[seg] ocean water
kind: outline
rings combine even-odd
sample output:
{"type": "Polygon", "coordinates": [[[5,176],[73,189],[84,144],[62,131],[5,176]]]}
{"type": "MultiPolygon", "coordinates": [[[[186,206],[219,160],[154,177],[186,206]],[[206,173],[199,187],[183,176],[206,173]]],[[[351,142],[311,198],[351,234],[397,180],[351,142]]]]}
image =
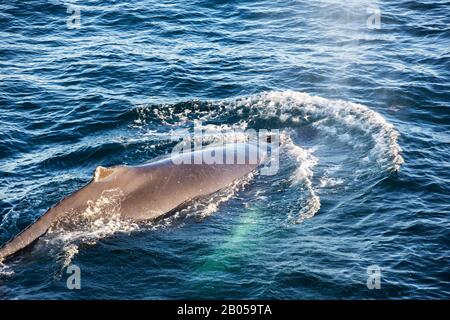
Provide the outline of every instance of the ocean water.
{"type": "Polygon", "coordinates": [[[77,231],[53,231],[0,267],[0,299],[261,299],[450,299],[450,196],[450,108],[450,1],[341,1],[262,1],[196,1],[165,0],[108,1],[104,0],[40,1],[11,0],[0,2],[0,244],[5,243],[62,198],[88,183],[96,166],[144,164],[173,150],[173,131],[192,128],[199,123],[217,132],[242,129],[279,129],[285,140],[280,148],[280,168],[275,176],[253,175],[205,200],[198,201],[163,221],[139,225],[111,220],[77,231]],[[67,266],[77,265],[81,272],[81,290],[67,289],[67,266]],[[370,270],[378,270],[379,289],[369,289],[372,280],[370,270]]]}

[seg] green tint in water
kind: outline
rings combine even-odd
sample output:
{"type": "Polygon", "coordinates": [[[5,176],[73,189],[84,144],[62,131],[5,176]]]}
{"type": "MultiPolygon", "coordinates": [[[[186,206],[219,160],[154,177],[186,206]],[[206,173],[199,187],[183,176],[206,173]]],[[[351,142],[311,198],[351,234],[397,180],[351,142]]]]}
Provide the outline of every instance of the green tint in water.
{"type": "Polygon", "coordinates": [[[229,237],[225,239],[223,243],[217,245],[213,252],[205,258],[205,261],[197,272],[223,271],[228,271],[233,268],[233,266],[239,265],[239,260],[249,253],[257,244],[258,237],[255,236],[258,229],[258,220],[262,211],[259,205],[255,203],[255,205],[248,207],[239,219],[229,237]]]}

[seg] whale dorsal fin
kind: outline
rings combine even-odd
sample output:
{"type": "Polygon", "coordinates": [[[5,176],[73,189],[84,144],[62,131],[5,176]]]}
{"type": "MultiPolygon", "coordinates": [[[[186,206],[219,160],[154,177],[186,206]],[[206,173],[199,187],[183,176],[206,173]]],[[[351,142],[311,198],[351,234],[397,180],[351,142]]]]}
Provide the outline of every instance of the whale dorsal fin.
{"type": "Polygon", "coordinates": [[[95,171],[94,173],[94,177],[95,181],[100,181],[104,179],[110,175],[114,172],[114,168],[108,168],[100,166],[98,166],[95,171]]]}

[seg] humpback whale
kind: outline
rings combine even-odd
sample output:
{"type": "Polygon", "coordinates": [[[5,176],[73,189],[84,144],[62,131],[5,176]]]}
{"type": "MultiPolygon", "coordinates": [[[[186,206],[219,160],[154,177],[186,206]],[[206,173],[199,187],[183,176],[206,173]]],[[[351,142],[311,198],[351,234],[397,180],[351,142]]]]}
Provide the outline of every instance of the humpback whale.
{"type": "Polygon", "coordinates": [[[190,201],[213,193],[228,186],[234,181],[245,176],[256,169],[262,162],[267,155],[262,148],[250,143],[241,142],[210,147],[206,147],[201,150],[179,153],[166,158],[143,165],[137,166],[120,165],[108,168],[98,166],[91,181],[79,190],[63,199],[39,218],[27,228],[0,248],[0,262],[6,258],[18,252],[32,243],[47,232],[50,227],[57,226],[58,221],[68,216],[75,217],[80,216],[108,190],[117,190],[120,194],[120,218],[133,221],[152,220],[162,217],[173,212],[190,201]]]}

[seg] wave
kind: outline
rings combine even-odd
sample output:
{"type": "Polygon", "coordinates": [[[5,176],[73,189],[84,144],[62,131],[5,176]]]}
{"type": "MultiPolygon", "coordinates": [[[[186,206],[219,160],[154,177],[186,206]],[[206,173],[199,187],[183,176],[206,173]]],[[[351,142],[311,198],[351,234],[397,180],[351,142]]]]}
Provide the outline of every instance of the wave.
{"type": "MultiPolygon", "coordinates": [[[[373,144],[370,155],[376,158],[378,164],[388,171],[398,171],[403,161],[401,154],[401,149],[398,143],[398,133],[394,126],[383,118],[383,116],[364,105],[342,100],[333,100],[311,95],[307,93],[291,91],[272,91],[254,95],[232,99],[205,101],[193,101],[170,105],[144,105],[136,109],[138,116],[134,123],[139,129],[155,119],[159,119],[163,125],[171,127],[180,127],[188,125],[195,121],[212,122],[220,120],[231,121],[236,120],[231,124],[221,124],[218,128],[225,127],[225,129],[245,129],[249,127],[260,127],[262,120],[279,120],[271,124],[266,122],[268,129],[277,127],[285,128],[289,127],[312,126],[316,128],[323,134],[339,138],[344,143],[353,144],[355,139],[360,140],[361,135],[366,138],[370,138],[373,144]]],[[[165,132],[166,137],[171,132],[165,132]]]]}

